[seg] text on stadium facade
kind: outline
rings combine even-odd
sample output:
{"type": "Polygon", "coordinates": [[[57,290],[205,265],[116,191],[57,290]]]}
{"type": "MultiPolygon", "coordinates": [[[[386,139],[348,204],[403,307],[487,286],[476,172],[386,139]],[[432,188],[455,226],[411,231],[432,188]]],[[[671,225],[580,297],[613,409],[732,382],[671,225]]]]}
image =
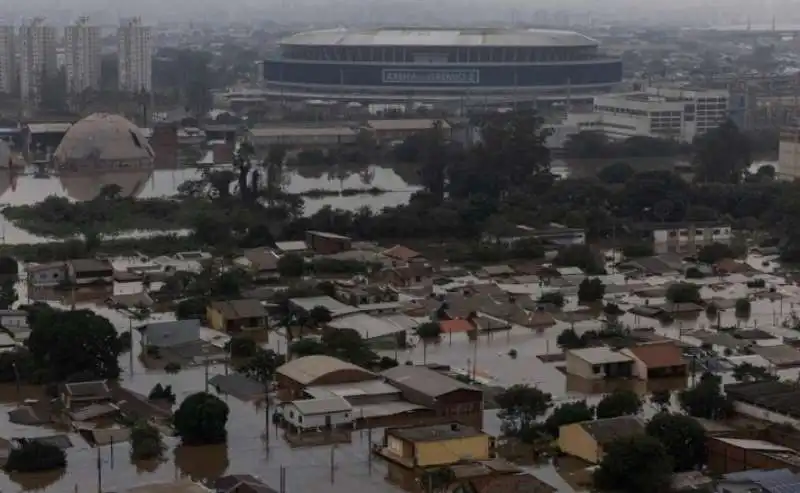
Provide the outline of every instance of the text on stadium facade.
{"type": "Polygon", "coordinates": [[[390,84],[394,83],[411,84],[479,84],[479,70],[446,70],[424,69],[408,69],[404,70],[390,69],[384,69],[382,72],[382,82],[390,84]]]}

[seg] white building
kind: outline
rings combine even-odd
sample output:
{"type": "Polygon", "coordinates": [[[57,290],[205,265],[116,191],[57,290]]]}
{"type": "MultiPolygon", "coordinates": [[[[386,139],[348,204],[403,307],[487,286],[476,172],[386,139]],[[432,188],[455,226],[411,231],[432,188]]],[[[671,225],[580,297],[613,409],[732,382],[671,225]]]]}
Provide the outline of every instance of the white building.
{"type": "Polygon", "coordinates": [[[16,65],[16,34],[13,26],[0,26],[0,93],[10,94],[15,92],[19,77],[16,65]]]}
{"type": "Polygon", "coordinates": [[[120,27],[118,33],[118,61],[119,87],[121,91],[134,92],[144,91],[150,92],[152,88],[152,32],[150,27],[143,26],[139,17],[124,22],[120,27]]]}
{"type": "Polygon", "coordinates": [[[297,400],[289,402],[284,405],[283,414],[284,419],[297,430],[328,429],[342,427],[351,427],[354,420],[352,407],[343,397],[329,397],[331,398],[297,400]]]}
{"type": "Polygon", "coordinates": [[[653,242],[654,250],[656,254],[669,253],[693,253],[703,247],[714,243],[729,244],[733,238],[731,224],[719,223],[662,223],[644,229],[649,229],[653,242]]]}
{"type": "Polygon", "coordinates": [[[101,65],[101,30],[99,26],[89,26],[87,17],[82,17],[75,25],[66,27],[64,33],[66,84],[68,93],[75,94],[80,93],[88,89],[98,89],[100,85],[101,65]]]}
{"type": "Polygon", "coordinates": [[[729,106],[729,92],[725,90],[695,90],[668,88],[649,88],[643,92],[595,96],[593,111],[589,113],[569,113],[564,125],[575,127],[580,131],[599,131],[614,139],[623,139],[635,136],[642,136],[673,139],[690,143],[696,135],[700,135],[724,122],[728,116],[729,106]]]}
{"type": "Polygon", "coordinates": [[[56,29],[52,26],[44,25],[42,19],[38,18],[27,25],[21,26],[19,30],[19,55],[20,93],[23,101],[36,103],[41,100],[42,91],[45,80],[56,75],[58,70],[56,46],[56,29]]]}
{"type": "Polygon", "coordinates": [[[776,172],[776,178],[787,180],[793,180],[800,177],[800,127],[785,128],[781,131],[779,147],[779,155],[776,172]]]}

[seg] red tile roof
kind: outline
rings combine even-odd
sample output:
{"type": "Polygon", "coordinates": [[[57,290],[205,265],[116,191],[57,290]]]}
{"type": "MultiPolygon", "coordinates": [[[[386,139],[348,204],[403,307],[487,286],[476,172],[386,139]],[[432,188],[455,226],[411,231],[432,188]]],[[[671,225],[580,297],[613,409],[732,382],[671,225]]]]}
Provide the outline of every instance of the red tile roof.
{"type": "Polygon", "coordinates": [[[391,258],[399,260],[408,261],[414,258],[420,257],[420,253],[412,250],[402,245],[396,245],[388,249],[383,252],[383,255],[391,258]]]}
{"type": "Polygon", "coordinates": [[[629,348],[630,352],[638,359],[642,361],[648,369],[678,366],[686,364],[681,348],[672,342],[657,342],[636,346],[629,348]]]}
{"type": "Polygon", "coordinates": [[[440,326],[443,333],[455,333],[468,332],[474,330],[475,328],[469,320],[463,319],[454,319],[450,320],[440,321],[440,326]]]}

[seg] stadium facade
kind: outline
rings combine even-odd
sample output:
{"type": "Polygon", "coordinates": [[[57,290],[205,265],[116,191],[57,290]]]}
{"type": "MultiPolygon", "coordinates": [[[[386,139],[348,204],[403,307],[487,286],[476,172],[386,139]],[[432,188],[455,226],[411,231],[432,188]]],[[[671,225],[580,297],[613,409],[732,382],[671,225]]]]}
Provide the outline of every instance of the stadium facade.
{"type": "Polygon", "coordinates": [[[384,28],[371,30],[352,30],[340,29],[300,33],[282,39],[279,57],[264,62],[264,79],[268,94],[288,98],[373,102],[439,101],[471,99],[499,101],[578,98],[608,91],[622,79],[621,59],[603,56],[597,41],[575,32],[532,29],[520,30],[498,29],[430,29],[384,28]]]}

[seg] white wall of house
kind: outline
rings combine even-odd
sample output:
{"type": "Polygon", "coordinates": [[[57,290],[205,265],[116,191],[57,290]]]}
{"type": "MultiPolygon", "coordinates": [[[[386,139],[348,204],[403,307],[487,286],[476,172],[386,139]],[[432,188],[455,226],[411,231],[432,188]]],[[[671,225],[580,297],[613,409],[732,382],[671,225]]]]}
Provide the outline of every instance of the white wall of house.
{"type": "Polygon", "coordinates": [[[21,328],[28,327],[27,316],[24,314],[12,314],[7,315],[0,315],[0,325],[7,328],[21,328]]]}
{"type": "Polygon", "coordinates": [[[54,267],[52,268],[44,269],[33,271],[28,274],[29,283],[35,286],[56,286],[66,281],[67,279],[66,267],[54,267]]]}
{"type": "Polygon", "coordinates": [[[642,380],[648,380],[648,368],[646,364],[635,356],[633,352],[628,349],[624,349],[619,352],[629,357],[633,360],[633,376],[642,380]]]}
{"type": "Polygon", "coordinates": [[[329,424],[325,417],[330,417],[330,426],[335,427],[343,427],[352,424],[354,420],[352,415],[352,411],[307,415],[302,414],[291,402],[284,407],[283,416],[287,422],[297,428],[303,429],[322,428],[329,424]]]}
{"type": "Polygon", "coordinates": [[[778,413],[750,404],[739,401],[734,401],[734,410],[743,415],[777,424],[788,424],[796,428],[800,428],[800,420],[795,418],[778,413]]]}

